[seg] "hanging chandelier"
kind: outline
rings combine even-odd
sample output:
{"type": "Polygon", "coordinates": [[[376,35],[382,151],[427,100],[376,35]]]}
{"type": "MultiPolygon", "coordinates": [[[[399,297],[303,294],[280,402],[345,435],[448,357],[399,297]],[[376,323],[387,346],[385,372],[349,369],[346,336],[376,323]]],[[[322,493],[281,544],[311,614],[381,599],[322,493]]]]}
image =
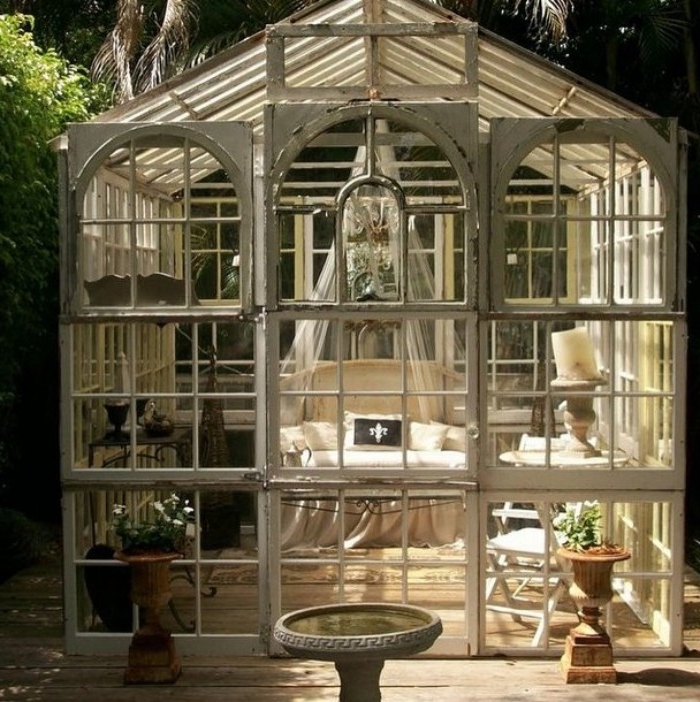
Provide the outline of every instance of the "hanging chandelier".
{"type": "Polygon", "coordinates": [[[347,292],[349,299],[358,301],[375,300],[398,300],[397,262],[400,221],[397,200],[388,189],[373,185],[363,185],[355,190],[346,200],[343,207],[342,228],[345,257],[347,292]]]}

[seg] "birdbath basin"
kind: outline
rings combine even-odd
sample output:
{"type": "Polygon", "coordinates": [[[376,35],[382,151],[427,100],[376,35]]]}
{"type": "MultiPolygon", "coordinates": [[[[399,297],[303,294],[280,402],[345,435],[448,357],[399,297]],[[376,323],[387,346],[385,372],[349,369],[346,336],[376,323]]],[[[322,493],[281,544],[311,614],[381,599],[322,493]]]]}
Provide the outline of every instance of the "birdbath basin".
{"type": "Polygon", "coordinates": [[[434,612],[411,605],[379,603],[352,603],[320,606],[294,611],[283,616],[276,623],[273,634],[275,639],[290,655],[301,658],[333,661],[340,678],[340,702],[379,702],[381,698],[379,680],[385,659],[406,657],[428,649],[442,632],[442,622],[434,612]]]}

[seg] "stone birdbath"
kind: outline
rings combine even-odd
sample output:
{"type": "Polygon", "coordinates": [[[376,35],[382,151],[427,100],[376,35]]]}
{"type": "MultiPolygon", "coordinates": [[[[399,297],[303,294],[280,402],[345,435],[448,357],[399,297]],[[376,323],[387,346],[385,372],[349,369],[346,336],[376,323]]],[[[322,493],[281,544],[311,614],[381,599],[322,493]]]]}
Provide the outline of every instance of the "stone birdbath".
{"type": "Polygon", "coordinates": [[[340,678],[340,702],[379,702],[381,698],[379,678],[386,659],[404,658],[430,648],[442,631],[442,622],[434,612],[413,605],[378,603],[348,603],[313,607],[291,612],[281,617],[274,626],[274,639],[293,657],[333,661],[340,678]]]}

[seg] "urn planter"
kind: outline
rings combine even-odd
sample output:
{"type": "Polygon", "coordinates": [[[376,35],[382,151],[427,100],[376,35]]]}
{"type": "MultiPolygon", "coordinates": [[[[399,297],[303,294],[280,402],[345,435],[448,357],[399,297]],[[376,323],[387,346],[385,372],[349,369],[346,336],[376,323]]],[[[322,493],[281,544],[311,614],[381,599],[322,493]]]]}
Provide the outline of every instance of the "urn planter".
{"type": "Polygon", "coordinates": [[[117,559],[126,562],[131,567],[131,599],[140,609],[143,614],[139,628],[133,635],[129,649],[128,662],[124,677],[125,683],[135,684],[154,683],[173,683],[181,674],[181,665],[171,633],[160,624],[160,612],[170,601],[172,596],[169,577],[170,563],[181,556],[176,552],[132,554],[120,551],[114,554],[117,559]]]}
{"type": "Polygon", "coordinates": [[[614,563],[630,559],[630,553],[623,548],[605,549],[595,549],[591,551],[572,551],[562,547],[558,553],[572,563],[573,581],[569,589],[569,593],[576,606],[579,619],[578,625],[571,629],[566,641],[565,651],[561,659],[562,672],[566,683],[617,683],[617,677],[613,662],[613,652],[610,638],[600,622],[603,607],[609,603],[613,596],[611,581],[614,563]]]}

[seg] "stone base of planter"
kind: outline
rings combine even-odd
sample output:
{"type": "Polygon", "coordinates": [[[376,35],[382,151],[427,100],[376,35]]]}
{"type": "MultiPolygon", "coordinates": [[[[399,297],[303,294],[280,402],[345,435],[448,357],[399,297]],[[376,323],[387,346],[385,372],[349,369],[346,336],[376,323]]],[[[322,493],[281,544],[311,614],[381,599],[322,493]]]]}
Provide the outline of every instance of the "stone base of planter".
{"type": "Polygon", "coordinates": [[[175,641],[168,630],[151,631],[144,632],[138,631],[134,634],[129,649],[128,662],[123,681],[128,684],[159,684],[175,682],[181,673],[181,663],[175,647],[175,641]]]}
{"type": "Polygon", "coordinates": [[[615,684],[617,680],[617,674],[613,664],[613,649],[608,635],[603,632],[592,635],[579,633],[576,629],[572,629],[566,640],[565,651],[561,658],[561,669],[565,682],[571,684],[596,684],[600,683],[615,684]]]}

